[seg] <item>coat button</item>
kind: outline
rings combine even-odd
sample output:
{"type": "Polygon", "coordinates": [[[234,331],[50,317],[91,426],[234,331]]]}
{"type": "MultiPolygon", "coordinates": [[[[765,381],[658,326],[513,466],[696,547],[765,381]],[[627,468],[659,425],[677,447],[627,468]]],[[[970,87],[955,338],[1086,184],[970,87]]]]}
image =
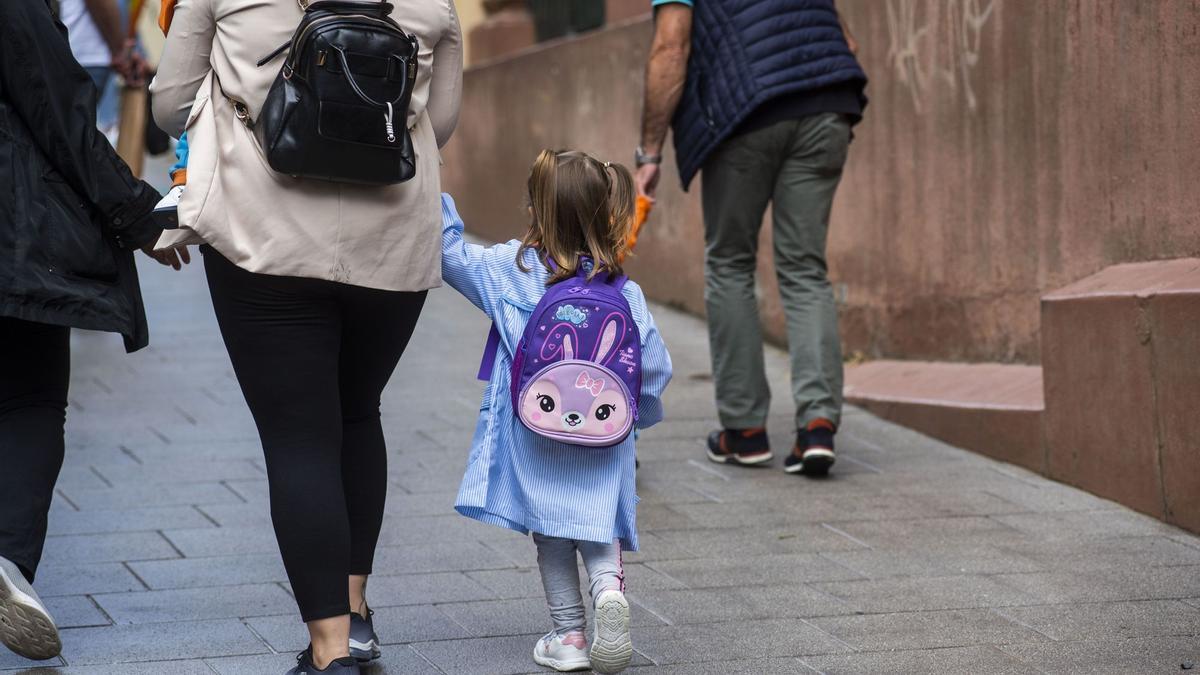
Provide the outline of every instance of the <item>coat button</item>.
{"type": "Polygon", "coordinates": [[[115,217],[114,219],[113,217],[113,224],[119,226],[123,224],[123,220],[119,217],[115,217]]]}

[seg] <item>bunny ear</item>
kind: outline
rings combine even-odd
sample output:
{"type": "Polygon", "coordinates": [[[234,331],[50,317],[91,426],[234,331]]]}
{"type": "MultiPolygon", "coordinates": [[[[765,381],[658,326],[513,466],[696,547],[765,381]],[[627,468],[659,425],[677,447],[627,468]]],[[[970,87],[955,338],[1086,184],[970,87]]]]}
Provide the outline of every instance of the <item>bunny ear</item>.
{"type": "Polygon", "coordinates": [[[539,356],[542,360],[551,361],[559,358],[560,352],[563,358],[569,360],[574,358],[574,351],[579,345],[578,333],[573,325],[567,322],[561,322],[550,329],[540,351],[539,356]]]}
{"type": "Polygon", "coordinates": [[[618,323],[624,324],[619,314],[614,313],[607,318],[605,322],[597,349],[592,361],[599,364],[603,364],[615,344],[618,332],[618,323]]]}
{"type": "Polygon", "coordinates": [[[563,347],[563,360],[574,360],[574,351],[570,333],[563,337],[562,349],[563,347]]]}

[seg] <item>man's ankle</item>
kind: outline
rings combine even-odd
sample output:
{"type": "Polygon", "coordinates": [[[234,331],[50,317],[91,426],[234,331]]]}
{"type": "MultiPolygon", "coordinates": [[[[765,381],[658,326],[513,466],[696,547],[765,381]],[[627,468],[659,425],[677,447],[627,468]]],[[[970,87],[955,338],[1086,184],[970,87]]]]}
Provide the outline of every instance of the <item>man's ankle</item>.
{"type": "Polygon", "coordinates": [[[827,418],[819,417],[808,422],[805,426],[805,430],[810,431],[823,428],[835,433],[837,430],[837,426],[834,422],[827,418]]]}

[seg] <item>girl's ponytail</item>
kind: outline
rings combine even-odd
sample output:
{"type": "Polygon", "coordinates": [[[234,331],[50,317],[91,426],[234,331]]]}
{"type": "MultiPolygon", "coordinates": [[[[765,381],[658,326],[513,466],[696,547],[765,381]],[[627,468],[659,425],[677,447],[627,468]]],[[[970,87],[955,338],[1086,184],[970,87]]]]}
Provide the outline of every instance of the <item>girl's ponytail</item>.
{"type": "Polygon", "coordinates": [[[587,244],[595,263],[592,276],[601,271],[621,273],[621,264],[627,244],[627,237],[633,222],[635,188],[632,175],[624,166],[608,162],[602,163],[596,162],[604,173],[605,187],[605,198],[592,227],[585,229],[587,244]]]}
{"type": "Polygon", "coordinates": [[[541,151],[533,166],[527,183],[528,197],[528,205],[531,215],[531,223],[517,255],[517,266],[523,272],[531,271],[524,264],[524,250],[531,248],[537,249],[544,262],[558,248],[557,225],[557,187],[558,153],[547,149],[541,151]]]}

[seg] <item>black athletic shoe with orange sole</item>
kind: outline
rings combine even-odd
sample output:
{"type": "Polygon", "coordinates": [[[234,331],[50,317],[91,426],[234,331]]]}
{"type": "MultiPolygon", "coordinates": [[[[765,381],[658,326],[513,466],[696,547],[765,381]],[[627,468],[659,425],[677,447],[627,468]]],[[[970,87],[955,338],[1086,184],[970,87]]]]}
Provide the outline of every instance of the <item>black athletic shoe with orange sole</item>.
{"type": "Polygon", "coordinates": [[[728,429],[713,431],[707,439],[707,455],[710,460],[717,463],[753,466],[770,462],[773,458],[765,428],[755,429],[728,429]]]}
{"type": "Polygon", "coordinates": [[[809,423],[806,428],[798,431],[796,444],[785,460],[784,470],[788,473],[802,473],[809,476],[826,476],[835,461],[834,438],[837,429],[831,421],[821,418],[809,423]]]}

